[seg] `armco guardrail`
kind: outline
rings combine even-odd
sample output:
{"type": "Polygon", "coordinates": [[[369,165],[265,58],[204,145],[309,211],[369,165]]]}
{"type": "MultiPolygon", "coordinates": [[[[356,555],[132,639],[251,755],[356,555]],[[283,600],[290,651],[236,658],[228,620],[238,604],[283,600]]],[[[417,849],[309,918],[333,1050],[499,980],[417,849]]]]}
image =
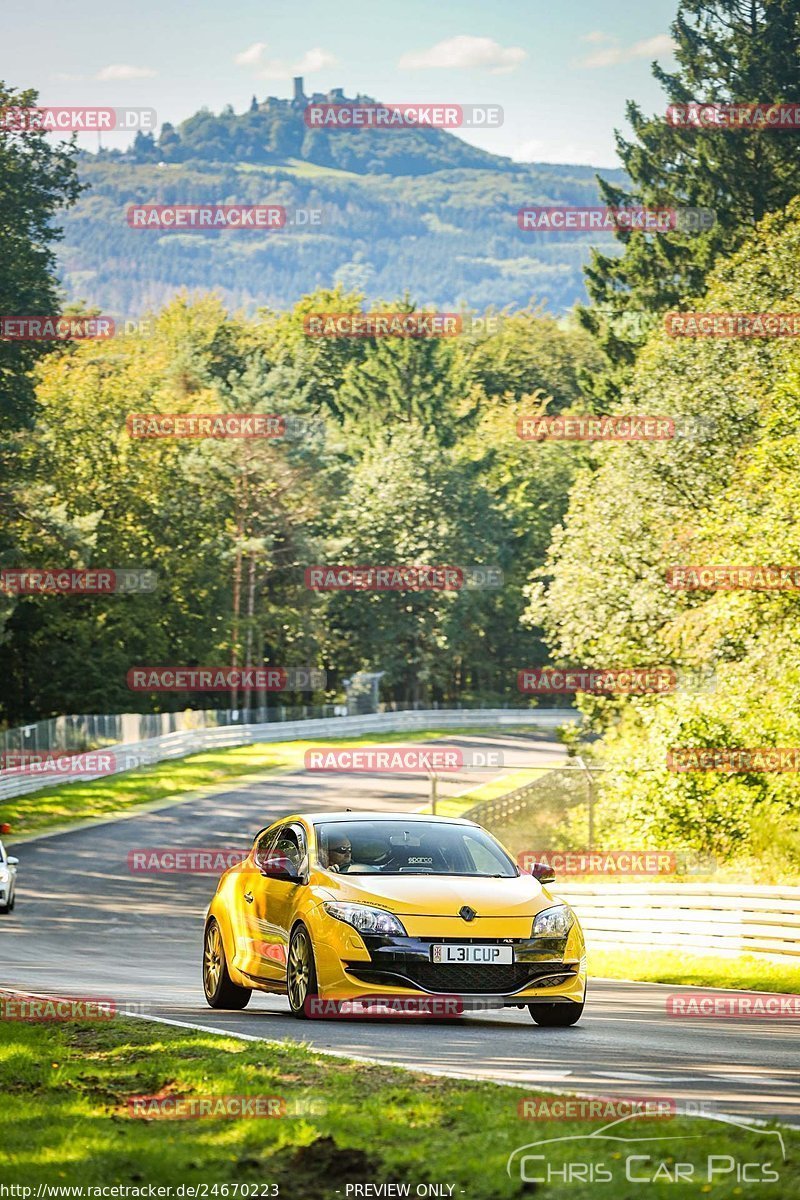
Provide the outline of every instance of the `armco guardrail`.
{"type": "MultiPolygon", "coordinates": [[[[558,875],[550,891],[574,906],[585,932],[588,948],[648,951],[657,948],[695,954],[712,953],[733,956],[745,953],[782,957],[800,957],[800,887],[676,882],[615,882],[608,879],[576,882],[558,875]]],[[[577,824],[586,830],[587,845],[594,845],[592,815],[597,767],[577,758],[555,768],[514,791],[477,805],[463,815],[492,830],[514,855],[536,846],[549,847],[559,822],[568,814],[572,819],[571,832],[574,837],[576,812],[586,814],[577,824]]]]}
{"type": "Polygon", "coordinates": [[[574,906],[586,935],[588,949],[613,947],[624,949],[675,949],[690,953],[754,954],[800,957],[800,887],[705,884],[625,884],[569,883],[562,887],[558,880],[549,889],[574,906]]]}
{"type": "Polygon", "coordinates": [[[0,771],[0,802],[50,786],[112,775],[141,766],[181,757],[207,749],[265,742],[279,742],[297,739],[352,736],[374,733],[480,726],[534,725],[551,730],[578,717],[574,710],[562,709],[541,710],[513,709],[460,710],[420,710],[264,723],[191,730],[166,734],[137,742],[116,744],[106,749],[114,758],[114,769],[104,773],[90,772],[60,778],[10,770],[0,771]]]}
{"type": "MultiPolygon", "coordinates": [[[[545,778],[540,776],[530,782],[490,800],[480,802],[463,814],[465,818],[486,826],[501,825],[524,814],[540,792],[545,778]]],[[[570,772],[578,773],[572,777],[592,784],[592,772],[587,769],[581,758],[577,756],[556,767],[551,768],[549,772],[556,773],[565,785],[570,772]]]]}

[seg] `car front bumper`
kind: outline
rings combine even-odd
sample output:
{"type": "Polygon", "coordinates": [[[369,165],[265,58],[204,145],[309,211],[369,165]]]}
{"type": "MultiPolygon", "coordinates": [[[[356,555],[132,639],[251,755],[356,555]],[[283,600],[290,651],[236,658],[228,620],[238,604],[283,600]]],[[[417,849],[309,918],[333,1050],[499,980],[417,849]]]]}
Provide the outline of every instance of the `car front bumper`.
{"type": "Polygon", "coordinates": [[[476,944],[509,945],[513,946],[513,963],[484,966],[468,964],[436,964],[431,961],[431,946],[452,939],[412,937],[375,937],[367,935],[348,937],[346,948],[315,943],[320,994],[333,1000],[377,995],[456,996],[469,1001],[464,1007],[487,1008],[535,1002],[581,1003],[585,994],[586,970],[583,940],[578,931],[571,931],[567,939],[464,939],[476,944]]]}

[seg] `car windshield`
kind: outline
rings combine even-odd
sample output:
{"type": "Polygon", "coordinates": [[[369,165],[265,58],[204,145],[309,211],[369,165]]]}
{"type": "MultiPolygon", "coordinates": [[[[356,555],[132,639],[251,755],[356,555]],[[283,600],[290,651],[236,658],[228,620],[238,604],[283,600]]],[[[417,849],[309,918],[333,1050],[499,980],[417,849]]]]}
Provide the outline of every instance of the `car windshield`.
{"type": "Polygon", "coordinates": [[[387,875],[407,874],[491,876],[514,877],[518,872],[514,862],[484,830],[473,826],[399,819],[390,821],[347,821],[325,822],[316,826],[318,863],[324,868],[338,873],[359,874],[379,873],[387,875]]]}

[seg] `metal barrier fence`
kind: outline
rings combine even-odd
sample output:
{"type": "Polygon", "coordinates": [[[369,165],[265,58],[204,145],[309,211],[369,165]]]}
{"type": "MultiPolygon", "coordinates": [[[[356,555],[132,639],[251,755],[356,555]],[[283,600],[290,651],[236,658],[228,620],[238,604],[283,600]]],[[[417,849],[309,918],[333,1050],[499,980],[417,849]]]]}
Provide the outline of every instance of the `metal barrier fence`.
{"type": "Polygon", "coordinates": [[[680,950],[687,954],[719,953],[731,956],[746,953],[763,955],[800,957],[800,887],[705,884],[656,884],[570,883],[563,887],[558,881],[551,888],[576,909],[587,938],[587,947],[650,950],[654,948],[680,950]]]}
{"type": "MultiPolygon", "coordinates": [[[[123,743],[134,743],[172,733],[232,726],[280,723],[293,720],[322,719],[349,715],[347,704],[301,705],[277,705],[232,709],[187,709],[177,712],[66,715],[45,719],[0,731],[0,753],[57,751],[62,752],[83,752],[123,743]]],[[[452,706],[392,703],[380,706],[379,712],[430,711],[454,711],[452,706]]],[[[537,711],[557,711],[567,718],[575,713],[573,708],[559,706],[551,710],[516,708],[512,710],[526,717],[537,711]]],[[[477,706],[456,711],[484,711],[477,706]]]]}
{"type": "Polygon", "coordinates": [[[546,773],[509,793],[478,804],[464,813],[464,817],[489,828],[515,856],[533,849],[563,849],[565,825],[569,825],[572,844],[577,838],[586,848],[594,845],[594,808],[596,796],[595,774],[600,768],[590,767],[577,755],[562,766],[545,769],[546,773]]]}
{"type": "Polygon", "coordinates": [[[0,751],[7,753],[30,752],[84,752],[124,743],[134,743],[170,733],[257,723],[269,723],[295,719],[335,717],[339,706],[334,705],[292,706],[276,705],[257,709],[236,709],[184,710],[178,712],[68,715],[45,719],[0,732],[0,751]]]}
{"type": "Polygon", "coordinates": [[[117,774],[141,766],[181,757],[208,749],[265,742],[278,742],[313,738],[357,736],[373,733],[483,726],[535,726],[551,730],[566,722],[578,720],[577,714],[571,710],[491,709],[460,709],[438,710],[429,709],[379,713],[360,716],[345,716],[263,723],[233,724],[226,727],[192,729],[110,746],[114,761],[111,770],[79,772],[64,779],[18,771],[0,771],[0,802],[63,782],[74,782],[117,774]]]}

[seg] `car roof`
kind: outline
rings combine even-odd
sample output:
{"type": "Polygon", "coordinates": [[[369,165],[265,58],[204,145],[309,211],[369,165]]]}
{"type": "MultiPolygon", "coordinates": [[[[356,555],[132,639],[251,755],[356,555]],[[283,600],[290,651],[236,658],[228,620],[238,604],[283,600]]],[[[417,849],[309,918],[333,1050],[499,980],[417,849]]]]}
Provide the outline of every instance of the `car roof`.
{"type": "Polygon", "coordinates": [[[389,821],[410,820],[428,823],[443,823],[459,825],[474,826],[476,822],[463,818],[453,818],[442,816],[404,811],[393,812],[360,810],[356,811],[336,810],[290,815],[281,819],[283,823],[302,821],[311,825],[333,822],[389,821]]]}

